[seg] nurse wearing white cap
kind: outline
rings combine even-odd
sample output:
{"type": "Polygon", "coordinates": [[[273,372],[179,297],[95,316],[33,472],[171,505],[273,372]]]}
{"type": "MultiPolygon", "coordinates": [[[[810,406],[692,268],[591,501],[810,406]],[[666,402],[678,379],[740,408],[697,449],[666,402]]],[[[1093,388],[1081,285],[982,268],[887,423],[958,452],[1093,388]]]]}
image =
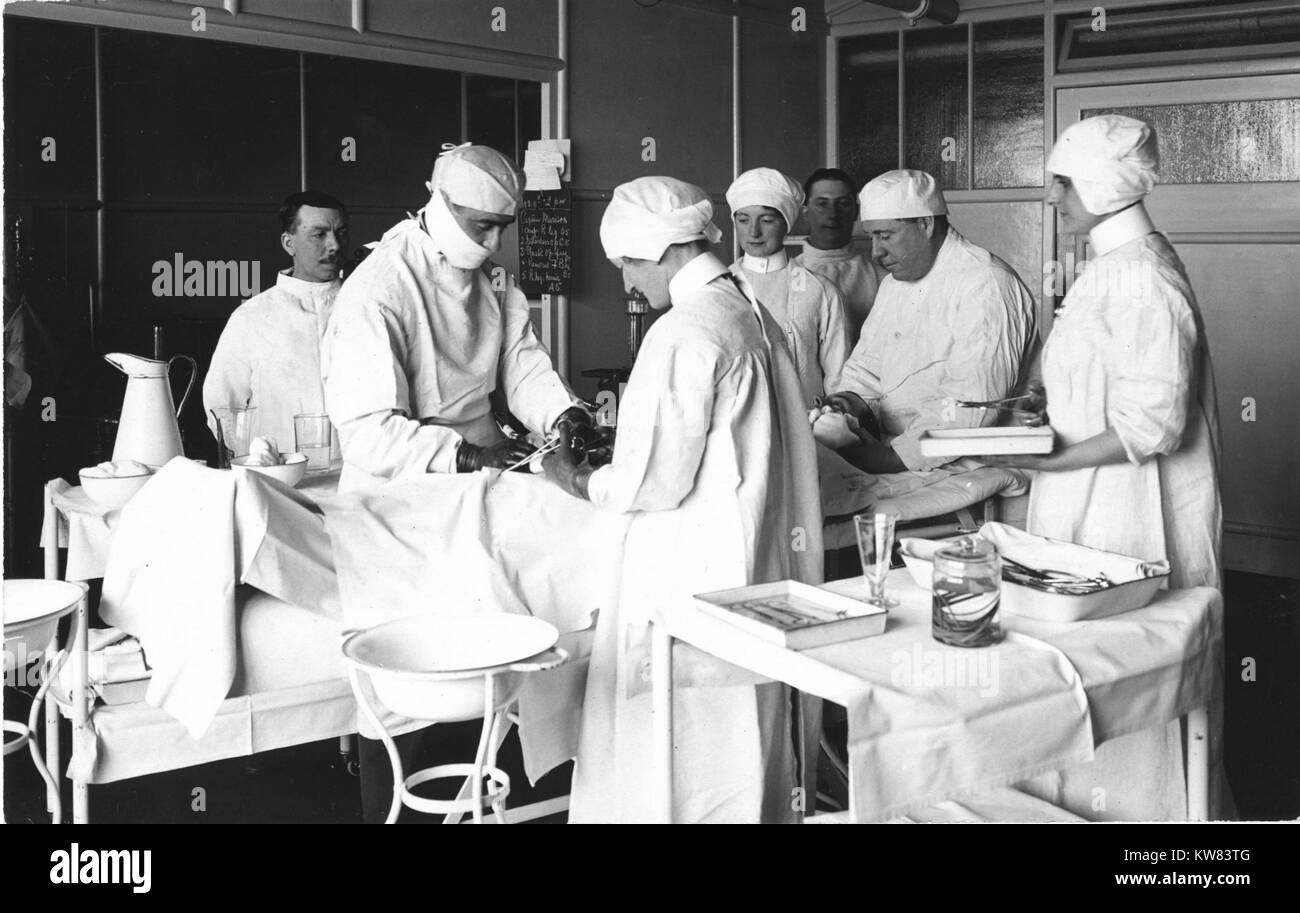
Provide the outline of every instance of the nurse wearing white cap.
{"type": "Polygon", "coordinates": [[[532,448],[505,438],[492,417],[489,394],[499,388],[514,414],[532,430],[547,431],[561,419],[585,424],[589,419],[553,368],[548,354],[534,334],[526,298],[512,280],[494,284],[487,259],[500,248],[501,233],[513,222],[523,189],[523,177],[513,162],[489,147],[467,145],[450,149],[437,159],[429,185],[430,200],[420,213],[392,228],[340,290],[329,326],[323,359],[327,410],[340,434],[344,463],[340,489],[353,489],[395,478],[431,472],[455,472],[507,466],[532,448]]]}
{"type": "Polygon", "coordinates": [[[730,267],[733,274],[744,277],[751,284],[758,298],[784,330],[803,388],[805,405],[810,406],[834,388],[849,348],[843,298],[833,284],[800,265],[791,263],[783,242],[798,215],[804,196],[803,190],[794,180],[771,168],[758,168],[742,173],[726,192],[735,223],[737,239],[745,254],[730,267]]]}
{"type": "MultiPolygon", "coordinates": [[[[544,463],[545,474],[564,489],[607,510],[631,514],[618,607],[599,616],[583,711],[583,723],[572,794],[570,821],[647,821],[656,816],[651,743],[651,702],[639,660],[646,652],[647,624],[656,612],[689,602],[695,593],[787,578],[817,583],[822,579],[821,520],[815,453],[802,393],[779,326],[708,249],[720,237],[709,198],[700,188],[671,178],[645,177],[617,187],[602,220],[599,234],[607,256],[661,314],[647,332],[620,403],[618,436],[611,464],[595,470],[574,464],[565,449],[544,463]],[[801,550],[791,549],[790,534],[796,527],[808,536],[801,550]]],[[[674,821],[785,821],[796,817],[790,799],[796,784],[788,712],[789,694],[782,685],[737,684],[732,668],[710,661],[692,664],[681,661],[674,679],[687,685],[675,694],[676,773],[674,821]]]]}
{"type": "Polygon", "coordinates": [[[1171,561],[1171,587],[1219,586],[1221,521],[1217,474],[1217,421],[1212,374],[1201,314],[1181,261],[1166,238],[1155,230],[1142,200],[1155,185],[1158,159],[1155,132],[1144,122],[1117,114],[1083,119],[1062,134],[1046,163],[1054,178],[1046,201],[1056,209],[1063,233],[1089,235],[1093,255],[1067,295],[1043,352],[1043,379],[1058,450],[1040,460],[1008,459],[1042,471],[1032,489],[1029,516],[1030,531],[1122,553],[1171,561]]]}
{"type": "MultiPolygon", "coordinates": [[[[1093,256],[1066,296],[1043,352],[1042,376],[1057,450],[1042,458],[987,458],[990,462],[1036,469],[1027,521],[1029,532],[1148,559],[1167,558],[1171,566],[1170,587],[1220,586],[1221,517],[1217,473],[1218,429],[1213,379],[1202,319],[1183,265],[1165,236],[1155,230],[1142,201],[1156,183],[1158,156],[1155,132],[1144,122],[1117,114],[1083,119],[1063,132],[1046,164],[1053,177],[1046,201],[1056,209],[1063,233],[1089,235],[1093,256]]],[[[1140,733],[1101,746],[1095,766],[1058,776],[1049,797],[1086,807],[1090,791],[1099,783],[1118,799],[1124,771],[1141,770],[1140,782],[1132,782],[1121,813],[1130,818],[1165,819],[1184,815],[1178,724],[1165,731],[1140,733]]],[[[1224,810],[1221,778],[1211,777],[1211,815],[1224,810]]],[[[1211,762],[1218,763],[1218,706],[1211,704],[1211,762]]]]}
{"type": "Polygon", "coordinates": [[[855,415],[865,428],[878,419],[880,435],[861,434],[863,444],[842,450],[841,454],[870,473],[936,470],[949,461],[921,456],[919,441],[924,432],[939,428],[968,427],[991,423],[996,416],[982,410],[953,410],[951,400],[985,401],[1005,397],[1025,380],[1036,345],[1036,316],[1033,298],[1013,270],[1000,259],[964,238],[948,224],[946,202],[933,177],[921,171],[899,170],[884,173],[866,185],[860,195],[861,218],[872,239],[875,258],[888,271],[858,343],[843,368],[835,405],[855,415]]]}

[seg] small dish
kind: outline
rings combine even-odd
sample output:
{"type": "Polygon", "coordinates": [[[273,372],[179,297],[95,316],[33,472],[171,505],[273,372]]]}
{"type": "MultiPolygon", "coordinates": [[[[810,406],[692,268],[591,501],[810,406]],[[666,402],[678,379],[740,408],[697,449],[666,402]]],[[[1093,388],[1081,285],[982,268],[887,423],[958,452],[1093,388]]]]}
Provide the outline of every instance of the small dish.
{"type": "Polygon", "coordinates": [[[232,460],[232,468],[252,472],[272,478],[292,487],[296,487],[302,480],[306,473],[308,456],[301,453],[280,453],[282,463],[270,466],[248,464],[249,456],[238,457],[232,460]]]}

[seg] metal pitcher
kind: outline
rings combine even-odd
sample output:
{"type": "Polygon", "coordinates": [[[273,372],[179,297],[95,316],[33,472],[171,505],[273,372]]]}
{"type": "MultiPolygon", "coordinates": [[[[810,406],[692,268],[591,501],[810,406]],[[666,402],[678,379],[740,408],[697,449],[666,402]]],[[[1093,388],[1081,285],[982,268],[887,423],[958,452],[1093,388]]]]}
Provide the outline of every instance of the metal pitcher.
{"type": "Polygon", "coordinates": [[[183,452],[177,419],[187,400],[197,376],[197,365],[190,356],[178,355],[165,362],[124,353],[111,353],[104,356],[107,361],[127,376],[128,380],[113,452],[113,460],[133,460],[158,468],[183,452]],[[171,364],[177,360],[189,361],[191,376],[178,409],[174,406],[169,375],[171,364]]]}

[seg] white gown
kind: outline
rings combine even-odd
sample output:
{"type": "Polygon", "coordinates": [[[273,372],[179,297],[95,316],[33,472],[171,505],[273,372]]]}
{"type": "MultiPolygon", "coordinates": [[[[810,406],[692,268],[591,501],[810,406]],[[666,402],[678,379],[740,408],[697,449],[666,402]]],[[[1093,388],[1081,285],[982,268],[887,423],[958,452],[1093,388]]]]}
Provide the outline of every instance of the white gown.
{"type": "Polygon", "coordinates": [[[994,412],[953,407],[952,400],[986,401],[1007,396],[1024,379],[1036,349],[1036,305],[1028,290],[1010,267],[951,228],[929,272],[919,280],[904,282],[889,276],[883,281],[858,343],[841,371],[840,389],[860,395],[876,412],[888,443],[910,471],[932,471],[951,461],[947,458],[925,458],[920,453],[920,438],[928,429],[990,425],[997,417],[994,412]]]}
{"type": "MultiPolygon", "coordinates": [[[[1043,371],[1050,421],[1065,446],[1115,428],[1129,457],[1127,462],[1072,471],[1036,473],[1031,488],[1027,530],[1032,533],[1149,559],[1167,558],[1172,566],[1169,587],[1220,586],[1221,513],[1218,489],[1218,429],[1213,375],[1201,316],[1183,265],[1166,238],[1155,232],[1141,204],[1103,223],[1092,233],[1096,254],[1070,291],[1043,351],[1043,371]]],[[[1033,793],[1095,819],[1168,820],[1186,817],[1180,726],[1176,722],[1102,743],[1094,763],[1034,780],[1033,793]]],[[[1231,805],[1221,767],[1221,704],[1211,704],[1211,817],[1227,814],[1231,805]]]]}
{"type": "Polygon", "coordinates": [[[844,300],[844,309],[850,350],[858,342],[863,325],[871,311],[881,283],[881,274],[871,259],[870,242],[863,249],[860,242],[852,242],[845,247],[832,250],[818,249],[805,240],[802,252],[791,261],[821,276],[841,292],[844,300]]]}
{"type": "Polygon", "coordinates": [[[841,368],[849,353],[843,296],[829,281],[798,264],[792,264],[783,250],[763,259],[746,255],[731,265],[733,275],[742,275],[751,285],[759,301],[784,330],[797,373],[802,383],[805,406],[811,406],[816,399],[836,389],[841,368]]]}
{"type": "MultiPolygon", "coordinates": [[[[656,609],[689,600],[692,594],[790,577],[816,584],[822,580],[821,520],[814,447],[797,378],[774,319],[739,293],[718,258],[706,253],[687,264],[669,283],[673,306],[648,331],[622,400],[614,461],[590,476],[591,502],[604,509],[632,513],[617,611],[600,615],[587,685],[570,817],[573,822],[647,821],[656,815],[652,769],[650,696],[641,661],[648,653],[646,626],[656,609]]],[[[797,817],[787,688],[778,684],[727,685],[729,665],[706,661],[680,663],[675,694],[675,821],[790,821],[797,817]],[[692,681],[713,686],[682,687],[692,681]]]]}
{"type": "Polygon", "coordinates": [[[462,440],[484,446],[502,437],[491,415],[489,394],[500,386],[513,413],[532,430],[548,431],[561,413],[576,402],[534,332],[526,298],[503,270],[496,289],[489,264],[477,271],[452,268],[415,218],[397,224],[344,284],[336,302],[325,344],[325,391],[328,410],[342,440],[344,467],[339,489],[352,490],[391,479],[430,472],[455,472],[455,454],[462,440]]]}
{"type": "MultiPolygon", "coordinates": [[[[210,409],[244,405],[254,406],[253,435],[274,437],[281,451],[291,451],[295,448],[294,414],[325,411],[321,369],[321,344],[340,284],[338,280],[320,283],[293,278],[286,269],[278,274],[275,286],[241,304],[231,315],[218,341],[203,386],[203,402],[209,428],[217,435],[210,409]]],[[[336,435],[333,440],[332,455],[337,459],[341,453],[336,435]]]]}

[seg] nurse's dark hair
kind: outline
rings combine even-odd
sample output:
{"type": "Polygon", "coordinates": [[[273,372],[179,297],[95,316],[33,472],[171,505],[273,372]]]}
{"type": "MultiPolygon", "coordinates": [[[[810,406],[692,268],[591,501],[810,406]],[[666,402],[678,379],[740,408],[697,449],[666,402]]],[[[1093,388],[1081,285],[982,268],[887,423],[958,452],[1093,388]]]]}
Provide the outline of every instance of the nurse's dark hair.
{"type": "Polygon", "coordinates": [[[831,180],[841,182],[848,186],[851,195],[857,196],[859,189],[855,180],[849,173],[841,169],[824,167],[816,170],[805,181],[803,187],[806,199],[810,197],[813,185],[817,182],[831,180]]]}
{"type": "Polygon", "coordinates": [[[309,190],[294,193],[286,197],[279,211],[279,220],[282,233],[291,233],[296,229],[298,214],[302,206],[308,206],[325,209],[335,209],[346,216],[347,212],[346,207],[336,198],[324,192],[309,190]]]}

